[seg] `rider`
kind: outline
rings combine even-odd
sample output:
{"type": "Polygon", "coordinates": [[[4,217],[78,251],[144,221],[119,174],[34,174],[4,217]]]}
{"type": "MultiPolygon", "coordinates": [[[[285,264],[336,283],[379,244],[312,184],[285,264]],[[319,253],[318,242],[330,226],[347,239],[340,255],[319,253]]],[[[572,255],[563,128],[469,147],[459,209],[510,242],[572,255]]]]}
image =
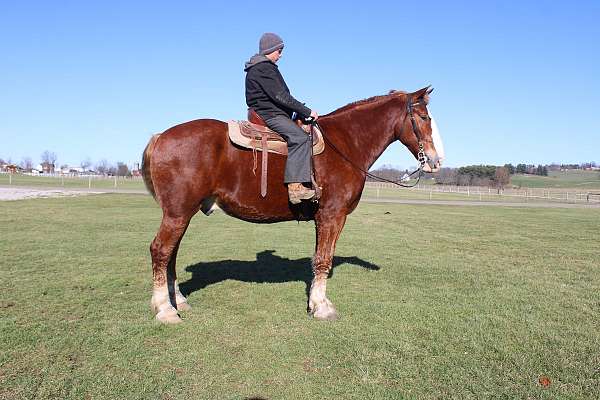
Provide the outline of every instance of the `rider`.
{"type": "Polygon", "coordinates": [[[289,200],[293,204],[299,204],[301,200],[312,199],[315,195],[315,191],[304,186],[303,183],[311,183],[311,145],[310,137],[297,125],[291,119],[294,112],[303,118],[311,117],[316,120],[318,116],[317,112],[308,108],[292,96],[276,64],[281,57],[284,46],[283,40],[274,33],[264,33],[260,39],[259,44],[259,53],[252,56],[245,65],[246,77],[245,83],[246,93],[246,104],[251,108],[263,119],[268,127],[281,135],[286,141],[288,145],[288,152],[284,180],[288,187],[289,200]]]}

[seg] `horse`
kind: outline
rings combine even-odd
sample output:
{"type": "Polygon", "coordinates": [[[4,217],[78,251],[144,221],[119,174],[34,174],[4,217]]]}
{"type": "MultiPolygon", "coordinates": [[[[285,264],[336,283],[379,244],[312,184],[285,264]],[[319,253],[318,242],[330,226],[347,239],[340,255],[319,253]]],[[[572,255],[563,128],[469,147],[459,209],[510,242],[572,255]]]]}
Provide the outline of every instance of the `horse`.
{"type": "Polygon", "coordinates": [[[162,209],[163,213],[161,224],[150,246],[152,262],[153,284],[151,306],[157,320],[164,323],[177,323],[182,321],[178,312],[192,309],[179,289],[176,272],[176,259],[180,243],[193,216],[200,210],[207,216],[218,207],[229,216],[253,223],[271,223],[294,220],[314,220],[316,231],[315,253],[312,259],[313,280],[310,286],[307,311],[314,318],[320,320],[333,320],[339,317],[335,308],[325,293],[337,241],[342,231],[347,217],[358,205],[366,180],[367,171],[390,144],[398,140],[421,162],[421,167],[428,172],[435,172],[440,168],[442,156],[436,150],[435,137],[432,133],[432,121],[427,108],[432,89],[428,86],[412,93],[392,90],[387,94],[353,102],[319,118],[318,122],[326,141],[325,151],[314,157],[314,175],[322,190],[318,203],[295,205],[289,203],[283,176],[286,157],[281,155],[269,156],[268,197],[260,197],[260,174],[252,171],[253,151],[239,148],[228,140],[228,123],[213,119],[199,119],[179,124],[151,137],[143,153],[142,174],[147,188],[162,209]]]}

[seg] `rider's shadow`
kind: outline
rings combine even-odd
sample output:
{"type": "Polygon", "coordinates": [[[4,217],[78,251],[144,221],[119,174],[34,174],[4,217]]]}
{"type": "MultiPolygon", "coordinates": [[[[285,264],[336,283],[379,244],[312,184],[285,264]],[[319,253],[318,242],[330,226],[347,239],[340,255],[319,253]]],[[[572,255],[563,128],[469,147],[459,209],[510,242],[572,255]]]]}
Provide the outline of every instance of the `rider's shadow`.
{"type": "MultiPolygon", "coordinates": [[[[206,287],[229,279],[253,283],[280,283],[300,281],[305,283],[308,297],[311,282],[313,277],[310,258],[304,258],[293,260],[277,256],[274,250],[265,250],[257,254],[257,261],[227,260],[194,264],[185,268],[186,271],[191,273],[192,277],[179,285],[182,293],[186,298],[189,294],[206,287]]],[[[356,257],[344,257],[334,256],[330,276],[336,266],[346,263],[351,264],[371,270],[379,270],[381,267],[356,257]]]]}

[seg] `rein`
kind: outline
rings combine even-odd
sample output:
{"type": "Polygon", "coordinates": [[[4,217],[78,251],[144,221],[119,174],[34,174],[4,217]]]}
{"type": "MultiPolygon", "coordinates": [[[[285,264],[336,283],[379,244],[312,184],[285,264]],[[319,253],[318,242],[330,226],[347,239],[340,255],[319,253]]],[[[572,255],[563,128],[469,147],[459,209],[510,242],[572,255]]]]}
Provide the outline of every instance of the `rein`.
{"type": "Polygon", "coordinates": [[[329,139],[326,135],[322,127],[314,120],[310,120],[306,121],[311,125],[311,137],[312,135],[312,130],[315,125],[318,127],[322,134],[324,141],[339,155],[353,167],[363,173],[368,177],[384,182],[391,183],[400,187],[409,188],[415,187],[419,182],[423,173],[423,168],[427,160],[424,151],[424,147],[421,138],[421,133],[414,118],[413,110],[413,106],[420,104],[418,103],[413,105],[411,101],[407,101],[407,115],[405,115],[404,120],[405,120],[407,116],[410,116],[414,134],[417,138],[419,147],[419,150],[417,155],[419,163],[419,167],[408,175],[409,178],[418,173],[416,181],[412,184],[407,185],[400,182],[379,177],[363,169],[358,166],[338,149],[329,139]]]}

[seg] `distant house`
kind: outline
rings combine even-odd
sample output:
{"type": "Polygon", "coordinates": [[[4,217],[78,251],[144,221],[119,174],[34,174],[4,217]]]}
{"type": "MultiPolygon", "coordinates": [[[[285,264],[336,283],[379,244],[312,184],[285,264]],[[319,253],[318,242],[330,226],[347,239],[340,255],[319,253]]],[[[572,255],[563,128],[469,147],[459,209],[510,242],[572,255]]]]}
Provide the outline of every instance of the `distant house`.
{"type": "Polygon", "coordinates": [[[14,164],[5,164],[3,167],[4,172],[11,173],[16,173],[21,171],[21,168],[14,164]]]}

